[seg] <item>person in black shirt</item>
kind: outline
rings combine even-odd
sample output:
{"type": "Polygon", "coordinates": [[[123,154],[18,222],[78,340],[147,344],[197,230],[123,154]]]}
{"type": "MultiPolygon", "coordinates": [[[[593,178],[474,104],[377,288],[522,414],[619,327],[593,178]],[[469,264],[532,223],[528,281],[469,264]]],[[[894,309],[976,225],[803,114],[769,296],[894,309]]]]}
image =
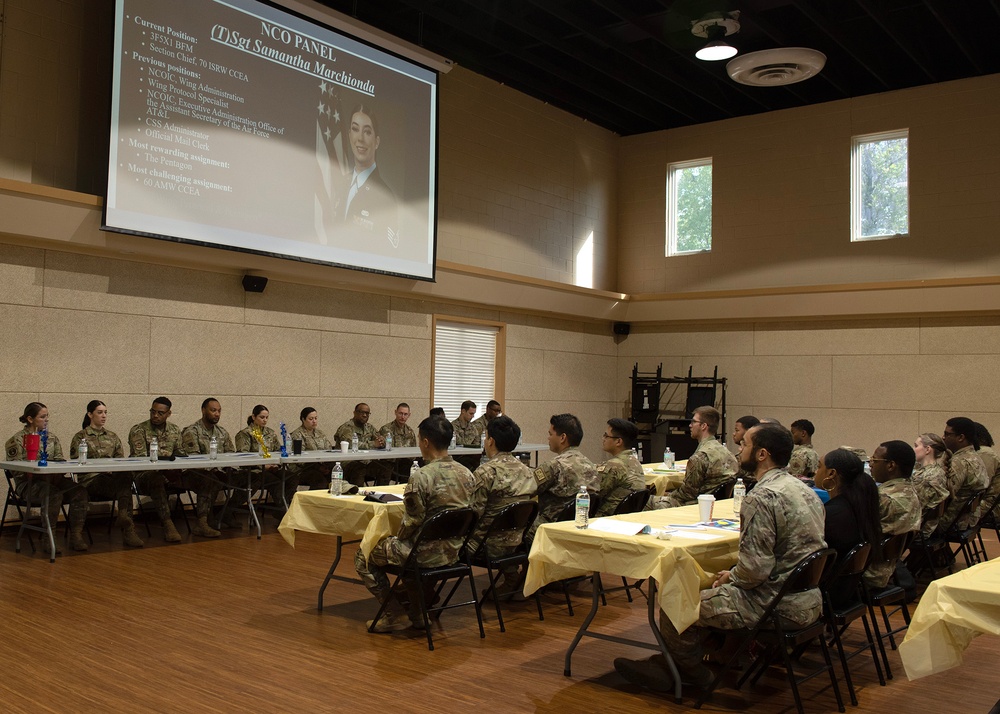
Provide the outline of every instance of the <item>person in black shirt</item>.
{"type": "MultiPolygon", "coordinates": [[[[829,547],[837,550],[839,563],[858,543],[872,543],[871,559],[876,558],[881,538],[879,499],[877,487],[871,477],[864,473],[863,464],[859,457],[850,451],[842,448],[829,452],[820,461],[814,482],[830,494],[830,499],[826,504],[825,538],[829,547]]],[[[844,583],[842,587],[831,589],[830,594],[834,606],[838,608],[851,602],[856,597],[856,583],[844,583]]]]}

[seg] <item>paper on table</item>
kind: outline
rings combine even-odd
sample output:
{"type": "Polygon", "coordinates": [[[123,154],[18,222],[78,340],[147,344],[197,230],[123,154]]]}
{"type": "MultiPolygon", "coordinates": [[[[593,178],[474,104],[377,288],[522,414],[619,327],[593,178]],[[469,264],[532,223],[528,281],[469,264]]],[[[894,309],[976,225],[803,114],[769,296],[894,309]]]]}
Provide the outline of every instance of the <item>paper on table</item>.
{"type": "Polygon", "coordinates": [[[598,518],[590,521],[588,528],[593,530],[624,535],[637,535],[644,529],[644,524],[632,522],[617,520],[609,518],[598,518]]]}
{"type": "Polygon", "coordinates": [[[721,531],[713,529],[716,532],[708,532],[690,529],[679,529],[671,533],[676,538],[686,538],[698,540],[712,540],[724,537],[724,535],[721,531]]]}

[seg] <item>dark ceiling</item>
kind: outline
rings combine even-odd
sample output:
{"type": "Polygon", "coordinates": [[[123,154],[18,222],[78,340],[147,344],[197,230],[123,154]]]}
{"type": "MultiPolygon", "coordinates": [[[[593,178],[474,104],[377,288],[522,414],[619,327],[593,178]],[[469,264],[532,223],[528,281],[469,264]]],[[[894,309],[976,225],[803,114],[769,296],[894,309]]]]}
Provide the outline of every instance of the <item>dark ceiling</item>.
{"type": "Polygon", "coordinates": [[[320,0],[323,4],[456,62],[461,66],[505,84],[624,136],[956,79],[1000,72],[1000,53],[996,52],[1000,25],[1000,0],[570,0],[320,0]],[[690,34],[691,23],[712,11],[740,10],[741,31],[728,39],[742,53],[779,47],[809,47],[825,53],[828,63],[818,77],[782,87],[749,87],[735,83],[726,75],[725,62],[698,61],[693,54],[705,41],[690,34]]]}

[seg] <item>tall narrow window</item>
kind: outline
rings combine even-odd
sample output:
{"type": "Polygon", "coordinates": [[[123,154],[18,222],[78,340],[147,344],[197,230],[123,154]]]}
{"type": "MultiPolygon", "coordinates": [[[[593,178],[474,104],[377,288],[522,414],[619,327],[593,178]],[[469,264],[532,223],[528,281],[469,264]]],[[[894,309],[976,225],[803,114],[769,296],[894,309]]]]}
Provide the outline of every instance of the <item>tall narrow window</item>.
{"type": "Polygon", "coordinates": [[[433,361],[432,406],[444,408],[447,416],[450,420],[457,418],[463,401],[470,400],[477,404],[479,414],[483,414],[487,403],[491,398],[503,402],[504,324],[473,320],[466,321],[459,318],[439,318],[435,315],[434,322],[432,357],[433,361]]]}
{"type": "Polygon", "coordinates": [[[909,230],[908,156],[908,130],[902,130],[854,137],[852,149],[852,241],[880,239],[907,235],[909,230]]]}
{"type": "Polygon", "coordinates": [[[710,251],[712,246],[712,159],[708,158],[671,164],[668,169],[667,188],[667,255],[671,256],[710,251]]]}

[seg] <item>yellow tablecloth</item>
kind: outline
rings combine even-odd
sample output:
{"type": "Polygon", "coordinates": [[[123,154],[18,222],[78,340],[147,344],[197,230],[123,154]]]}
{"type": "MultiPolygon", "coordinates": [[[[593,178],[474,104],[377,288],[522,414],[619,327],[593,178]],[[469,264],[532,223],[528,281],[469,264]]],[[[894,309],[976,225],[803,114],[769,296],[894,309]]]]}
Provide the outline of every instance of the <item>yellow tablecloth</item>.
{"type": "Polygon", "coordinates": [[[899,646],[899,653],[908,677],[912,680],[958,666],[963,661],[963,653],[973,638],[982,633],[1000,634],[1000,560],[986,562],[932,582],[922,596],[903,641],[899,646]]]}
{"type": "MultiPolygon", "coordinates": [[[[738,533],[705,529],[686,535],[684,531],[675,532],[669,540],[660,540],[652,535],[625,536],[591,529],[577,530],[572,522],[540,525],[532,545],[524,592],[528,594],[551,582],[592,572],[610,573],[637,580],[653,577],[657,581],[659,604],[678,630],[683,631],[697,620],[699,612],[700,590],[710,586],[717,572],[731,567],[736,561],[738,553],[738,533]],[[711,540],[695,539],[696,535],[713,536],[711,540]]],[[[697,505],[612,517],[616,520],[647,524],[662,529],[672,524],[692,524],[699,521],[697,505]]],[[[733,518],[732,500],[716,502],[714,517],[733,518]]]]}
{"type": "MultiPolygon", "coordinates": [[[[296,530],[320,534],[340,536],[345,540],[361,539],[360,550],[367,556],[376,543],[383,538],[397,533],[403,518],[403,502],[383,504],[366,501],[362,495],[334,497],[324,490],[298,491],[278,527],[279,533],[294,547],[296,530]]],[[[405,485],[378,487],[377,491],[402,495],[405,485]]]]}
{"type": "Polygon", "coordinates": [[[684,468],[667,471],[663,468],[663,464],[653,464],[651,465],[645,465],[643,469],[646,485],[654,485],[657,497],[662,496],[667,492],[675,489],[683,482],[685,474],[684,468]]]}

